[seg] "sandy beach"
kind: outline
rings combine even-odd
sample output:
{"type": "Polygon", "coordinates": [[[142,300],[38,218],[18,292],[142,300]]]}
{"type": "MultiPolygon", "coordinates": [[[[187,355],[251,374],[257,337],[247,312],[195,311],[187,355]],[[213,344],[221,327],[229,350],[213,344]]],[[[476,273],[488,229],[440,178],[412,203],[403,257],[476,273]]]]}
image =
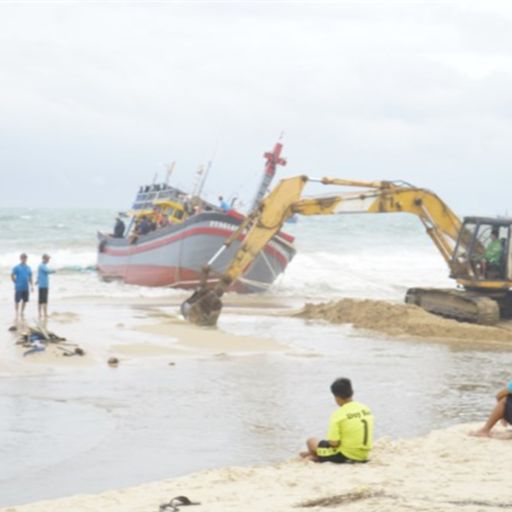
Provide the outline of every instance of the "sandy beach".
{"type": "Polygon", "coordinates": [[[296,458],[272,466],[252,467],[233,467],[204,471],[183,477],[94,495],[81,495],[68,498],[0,509],[3,512],[62,512],[66,511],[93,512],[100,510],[107,512],[157,512],[161,504],[168,502],[175,496],[186,496],[200,504],[190,510],[219,512],[226,511],[290,511],[302,508],[315,511],[337,509],[355,511],[379,510],[384,511],[408,511],[463,510],[471,512],[496,510],[512,507],[512,494],[508,485],[508,472],[511,464],[506,442],[492,439],[476,439],[466,435],[475,425],[465,424],[442,430],[434,431],[425,437],[395,442],[385,438],[377,441],[371,461],[367,464],[351,465],[316,464],[296,458]]]}
{"type": "MultiPolygon", "coordinates": [[[[95,493],[79,493],[69,497],[4,507],[1,512],[118,511],[158,511],[159,505],[181,494],[202,503],[191,510],[223,511],[228,510],[267,510],[284,511],[305,508],[313,510],[343,509],[356,511],[371,510],[395,511],[416,510],[498,510],[512,506],[512,495],[507,486],[510,441],[469,437],[467,433],[477,425],[461,420],[450,420],[446,429],[419,429],[430,433],[408,439],[383,436],[377,439],[371,462],[363,465],[336,466],[307,463],[296,457],[306,432],[290,430],[293,438],[289,447],[280,445],[282,455],[270,459],[249,457],[246,464],[215,468],[211,458],[203,471],[195,449],[191,453],[197,464],[181,470],[182,476],[161,479],[148,483],[95,493]]],[[[184,368],[188,361],[226,361],[239,373],[255,357],[278,357],[276,364],[287,366],[285,361],[302,360],[306,365],[326,357],[321,348],[295,346],[278,331],[272,329],[263,336],[236,334],[237,318],[252,314],[266,323],[269,314],[278,322],[289,317],[307,337],[308,330],[349,323],[356,339],[370,332],[384,346],[392,347],[409,335],[408,343],[417,345],[443,342],[452,347],[473,336],[473,346],[503,349],[510,337],[507,325],[496,328],[485,328],[434,318],[405,306],[377,301],[343,301],[325,306],[310,306],[299,312],[307,320],[297,319],[297,309],[275,308],[271,301],[266,305],[244,299],[227,305],[224,327],[215,329],[199,328],[185,323],[177,313],[177,306],[149,300],[114,304],[105,300],[101,307],[85,302],[64,305],[56,303],[48,323],[51,329],[85,351],[85,356],[65,356],[57,346],[49,346],[44,352],[23,356],[23,349],[14,345],[16,336],[4,330],[0,372],[4,378],[18,376],[57,375],[71,383],[76,372],[111,379],[126,370],[139,372],[138,368],[161,371],[166,367],[184,368]],[[111,356],[119,359],[119,367],[110,369],[106,363],[111,356]],[[396,330],[388,331],[391,323],[396,330]]],[[[270,419],[260,425],[253,425],[246,434],[253,438],[273,431],[275,420],[270,419]]],[[[227,439],[212,446],[213,452],[225,450],[227,439]]],[[[325,418],[318,415],[314,424],[323,428],[325,418]]],[[[386,404],[375,404],[376,411],[386,411],[386,404]]],[[[395,407],[403,415],[408,402],[395,407]]],[[[393,432],[393,420],[390,416],[386,429],[393,432]]],[[[237,460],[244,461],[242,448],[237,460]]],[[[269,449],[276,440],[268,439],[269,449]]],[[[155,459],[154,468],[162,463],[155,459]]],[[[364,336],[357,343],[366,343],[364,336]]],[[[164,453],[166,460],[173,455],[164,453]]]]}

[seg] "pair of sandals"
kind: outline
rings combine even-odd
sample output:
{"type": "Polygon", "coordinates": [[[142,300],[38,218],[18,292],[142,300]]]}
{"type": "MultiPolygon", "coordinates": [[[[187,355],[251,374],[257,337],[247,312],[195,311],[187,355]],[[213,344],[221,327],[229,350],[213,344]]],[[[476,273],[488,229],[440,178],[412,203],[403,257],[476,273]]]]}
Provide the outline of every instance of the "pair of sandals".
{"type": "Polygon", "coordinates": [[[161,504],[159,508],[159,512],[179,512],[179,507],[184,506],[200,505],[200,502],[192,502],[188,497],[184,496],[179,496],[172,498],[169,502],[161,504]]]}

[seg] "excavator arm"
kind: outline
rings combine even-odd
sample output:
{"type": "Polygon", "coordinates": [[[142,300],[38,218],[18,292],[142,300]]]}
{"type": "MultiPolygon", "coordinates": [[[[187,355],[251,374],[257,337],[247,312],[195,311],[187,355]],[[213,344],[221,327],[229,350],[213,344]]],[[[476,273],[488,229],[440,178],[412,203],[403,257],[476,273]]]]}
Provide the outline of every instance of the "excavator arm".
{"type": "MultiPolygon", "coordinates": [[[[425,189],[417,188],[403,182],[375,181],[359,181],[329,178],[316,179],[305,176],[298,176],[282,180],[250,215],[240,227],[225,243],[225,248],[245,232],[244,240],[220,280],[213,289],[208,289],[205,278],[193,295],[182,304],[182,312],[185,318],[198,325],[215,325],[222,307],[220,298],[233,282],[239,278],[271,239],[281,228],[286,219],[294,214],[307,215],[326,215],[350,213],[381,213],[406,212],[418,216],[453,273],[459,272],[459,263],[453,258],[454,250],[462,225],[460,220],[437,195],[425,189]],[[304,188],[308,182],[318,182],[328,186],[358,187],[358,191],[324,197],[302,198],[304,188]]],[[[464,235],[459,243],[469,243],[469,233],[466,242],[464,235]]],[[[223,249],[208,263],[210,264],[223,249]]]]}

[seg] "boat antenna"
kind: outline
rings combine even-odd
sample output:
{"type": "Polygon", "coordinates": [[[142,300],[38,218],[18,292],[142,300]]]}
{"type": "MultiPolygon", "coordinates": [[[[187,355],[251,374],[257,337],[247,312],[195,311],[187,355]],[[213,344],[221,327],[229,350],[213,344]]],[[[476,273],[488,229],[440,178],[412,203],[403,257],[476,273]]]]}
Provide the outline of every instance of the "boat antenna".
{"type": "Polygon", "coordinates": [[[174,171],[176,163],[174,160],[170,165],[166,165],[167,172],[166,173],[166,177],[165,184],[168,185],[171,176],[174,171]]]}
{"type": "Polygon", "coordinates": [[[208,162],[204,173],[203,173],[199,188],[197,195],[201,197],[202,191],[209,173],[214,162],[217,150],[217,146],[216,146],[212,154],[211,158],[208,162]]]}
{"type": "Polygon", "coordinates": [[[200,165],[199,165],[197,170],[196,172],[195,185],[194,183],[193,189],[192,196],[198,196],[198,193],[201,183],[202,176],[204,172],[204,165],[202,164],[200,165]]]}
{"type": "Polygon", "coordinates": [[[272,151],[264,153],[264,158],[266,159],[266,163],[263,176],[250,210],[251,211],[256,209],[265,195],[274,176],[278,165],[285,166],[287,162],[285,159],[280,157],[283,145],[280,141],[285,133],[281,132],[280,136],[272,151]]]}
{"type": "Polygon", "coordinates": [[[212,166],[212,160],[209,160],[207,164],[201,180],[199,186],[198,193],[196,194],[200,197],[207,177],[212,166]]]}

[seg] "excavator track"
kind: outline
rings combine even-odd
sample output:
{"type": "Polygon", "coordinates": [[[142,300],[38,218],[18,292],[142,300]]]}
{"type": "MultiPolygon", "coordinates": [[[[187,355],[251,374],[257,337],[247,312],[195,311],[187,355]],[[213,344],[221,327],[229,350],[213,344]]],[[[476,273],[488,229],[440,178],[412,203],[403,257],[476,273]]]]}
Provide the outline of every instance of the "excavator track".
{"type": "Polygon", "coordinates": [[[471,291],[450,289],[418,288],[412,288],[407,291],[405,299],[405,303],[418,305],[427,311],[445,317],[455,319],[461,321],[485,325],[495,325],[500,319],[500,310],[498,302],[493,299],[471,291]]]}

